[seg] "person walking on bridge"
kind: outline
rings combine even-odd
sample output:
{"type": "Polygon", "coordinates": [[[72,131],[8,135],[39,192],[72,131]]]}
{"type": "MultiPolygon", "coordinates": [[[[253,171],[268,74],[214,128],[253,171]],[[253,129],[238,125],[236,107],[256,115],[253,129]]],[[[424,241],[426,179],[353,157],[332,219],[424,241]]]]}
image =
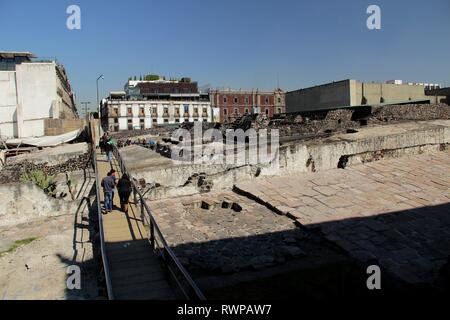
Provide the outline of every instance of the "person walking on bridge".
{"type": "Polygon", "coordinates": [[[121,209],[123,212],[128,213],[128,206],[129,198],[131,194],[132,190],[131,182],[128,175],[127,174],[123,174],[123,175],[119,180],[117,186],[118,191],[120,199],[121,209]]]}
{"type": "Polygon", "coordinates": [[[112,139],[113,138],[109,138],[104,147],[104,149],[106,153],[108,162],[109,162],[111,166],[112,168],[112,163],[113,151],[114,143],[112,139]]]}
{"type": "Polygon", "coordinates": [[[104,132],[103,136],[100,139],[99,144],[101,152],[102,155],[105,151],[105,147],[109,139],[109,135],[108,132],[104,132]]]}
{"type": "Polygon", "coordinates": [[[107,175],[107,176],[102,179],[101,185],[103,189],[104,195],[104,202],[105,214],[109,213],[107,212],[112,212],[113,208],[113,204],[114,190],[116,185],[114,173],[112,173],[112,169],[107,175]]]}

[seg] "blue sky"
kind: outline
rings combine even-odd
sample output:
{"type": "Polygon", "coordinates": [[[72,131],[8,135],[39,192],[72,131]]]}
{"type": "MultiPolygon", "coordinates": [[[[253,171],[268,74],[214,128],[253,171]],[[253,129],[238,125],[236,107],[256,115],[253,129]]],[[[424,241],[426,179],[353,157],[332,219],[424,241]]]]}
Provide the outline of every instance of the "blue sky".
{"type": "Polygon", "coordinates": [[[345,1],[241,0],[117,1],[92,0],[88,1],[61,0],[20,1],[0,0],[0,50],[32,51],[40,57],[55,57],[65,65],[78,101],[91,101],[91,107],[95,105],[96,96],[95,79],[102,73],[106,77],[100,84],[100,95],[104,96],[111,90],[121,89],[129,76],[156,73],[171,77],[189,76],[201,85],[209,84],[214,87],[253,88],[272,89],[276,87],[278,73],[281,88],[291,90],[336,80],[351,78],[369,81],[383,81],[391,79],[401,79],[414,82],[432,82],[450,85],[450,0],[410,1],[391,0],[383,1],[349,0],[345,1]],[[367,8],[371,3],[381,7],[381,30],[368,30],[366,26],[367,8]],[[81,7],[81,30],[68,30],[66,9],[71,3],[81,7]]]}

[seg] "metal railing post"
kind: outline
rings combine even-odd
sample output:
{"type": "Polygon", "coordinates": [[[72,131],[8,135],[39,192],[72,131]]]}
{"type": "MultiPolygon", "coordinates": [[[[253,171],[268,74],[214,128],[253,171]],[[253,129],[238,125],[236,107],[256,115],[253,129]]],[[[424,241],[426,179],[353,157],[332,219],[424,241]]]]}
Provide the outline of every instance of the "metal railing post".
{"type": "Polygon", "coordinates": [[[150,221],[150,242],[153,249],[155,249],[155,233],[154,226],[152,221],[150,221]]]}

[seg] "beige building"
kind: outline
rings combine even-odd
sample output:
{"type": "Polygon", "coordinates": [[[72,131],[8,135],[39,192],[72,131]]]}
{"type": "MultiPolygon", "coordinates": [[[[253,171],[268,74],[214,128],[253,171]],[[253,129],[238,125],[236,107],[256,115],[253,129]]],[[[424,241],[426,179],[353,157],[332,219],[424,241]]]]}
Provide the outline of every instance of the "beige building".
{"type": "Polygon", "coordinates": [[[342,107],[366,105],[374,105],[391,104],[412,102],[437,103],[443,102],[446,97],[440,96],[428,96],[425,91],[429,88],[429,84],[404,84],[400,81],[396,81],[392,83],[372,83],[362,82],[355,80],[345,80],[297,90],[286,93],[286,112],[310,111],[342,107]]]}

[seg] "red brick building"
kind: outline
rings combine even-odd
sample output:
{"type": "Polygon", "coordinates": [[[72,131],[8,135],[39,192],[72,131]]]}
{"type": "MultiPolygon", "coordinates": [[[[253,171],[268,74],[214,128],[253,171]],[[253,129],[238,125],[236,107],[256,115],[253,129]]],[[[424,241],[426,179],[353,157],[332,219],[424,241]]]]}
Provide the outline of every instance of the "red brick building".
{"type": "Polygon", "coordinates": [[[222,122],[226,119],[231,120],[242,116],[246,114],[265,113],[268,117],[272,117],[274,114],[283,113],[285,112],[285,95],[284,91],[279,89],[269,92],[257,91],[250,91],[212,90],[210,93],[211,108],[218,109],[218,117],[216,117],[215,121],[222,122]]]}

